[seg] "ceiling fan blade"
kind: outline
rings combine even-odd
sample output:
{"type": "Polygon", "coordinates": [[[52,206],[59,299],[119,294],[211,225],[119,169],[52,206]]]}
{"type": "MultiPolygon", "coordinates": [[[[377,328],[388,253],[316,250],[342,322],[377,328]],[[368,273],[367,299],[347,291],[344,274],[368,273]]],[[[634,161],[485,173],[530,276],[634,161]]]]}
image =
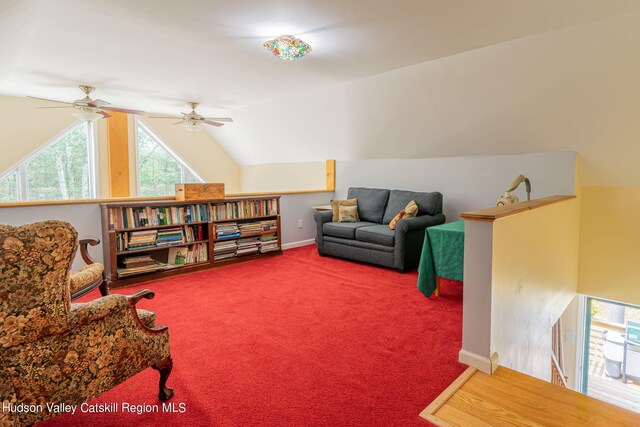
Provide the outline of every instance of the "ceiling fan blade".
{"type": "Polygon", "coordinates": [[[73,105],[67,105],[63,106],[50,106],[36,107],[36,109],[44,109],[61,108],[73,108],[73,105]]]}
{"type": "Polygon", "coordinates": [[[147,116],[148,118],[161,119],[180,119],[183,117],[179,116],[147,116]]]}
{"type": "Polygon", "coordinates": [[[29,98],[33,99],[46,101],[51,102],[63,103],[64,104],[73,105],[73,103],[69,103],[69,102],[55,100],[43,98],[36,97],[30,96],[26,96],[29,98]]]}
{"type": "Polygon", "coordinates": [[[104,111],[98,111],[98,114],[101,114],[104,118],[108,118],[112,117],[111,115],[104,111]]]}
{"type": "Polygon", "coordinates": [[[215,121],[222,122],[232,122],[234,121],[230,118],[209,117],[206,117],[205,120],[215,121]]]}
{"type": "Polygon", "coordinates": [[[220,123],[208,120],[204,120],[203,123],[214,126],[219,127],[225,125],[222,123],[220,123]]]}
{"type": "Polygon", "coordinates": [[[143,115],[145,114],[145,112],[140,110],[136,110],[128,109],[113,107],[107,106],[109,107],[101,107],[102,109],[110,111],[128,113],[128,114],[143,115]]]}
{"type": "Polygon", "coordinates": [[[173,123],[173,125],[177,125],[185,123],[185,121],[183,120],[175,123],[173,123]]]}
{"type": "Polygon", "coordinates": [[[99,107],[105,107],[109,105],[110,105],[110,103],[100,99],[96,99],[88,103],[90,105],[88,106],[99,107]]]}

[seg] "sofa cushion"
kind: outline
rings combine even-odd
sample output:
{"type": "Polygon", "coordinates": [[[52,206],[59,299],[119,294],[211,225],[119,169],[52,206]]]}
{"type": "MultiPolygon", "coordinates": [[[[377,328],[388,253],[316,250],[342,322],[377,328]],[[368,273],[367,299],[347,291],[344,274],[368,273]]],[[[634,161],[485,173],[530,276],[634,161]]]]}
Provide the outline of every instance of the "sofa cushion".
{"type": "MultiPolygon", "coordinates": [[[[353,206],[357,207],[358,203],[357,199],[350,199],[348,200],[331,200],[330,203],[332,211],[333,216],[332,217],[332,222],[339,222],[339,206],[353,206]]],[[[359,222],[359,217],[358,220],[359,222]]]]}
{"type": "Polygon", "coordinates": [[[368,222],[331,222],[323,224],[323,235],[339,237],[344,238],[355,239],[355,235],[356,229],[361,227],[373,225],[372,223],[368,222]]]}
{"type": "Polygon", "coordinates": [[[411,200],[414,200],[418,206],[418,216],[425,215],[435,215],[442,212],[442,194],[438,192],[417,192],[398,190],[390,190],[389,199],[382,223],[389,224],[394,217],[402,210],[404,209],[411,200]]]}
{"type": "Polygon", "coordinates": [[[364,226],[355,230],[356,240],[364,242],[372,243],[387,246],[394,246],[395,240],[395,231],[390,229],[387,225],[378,224],[374,225],[364,226]]]}
{"type": "Polygon", "coordinates": [[[342,205],[338,207],[339,216],[338,222],[359,222],[358,209],[357,205],[355,206],[342,206],[342,205]]]}
{"type": "MultiPolygon", "coordinates": [[[[358,198],[358,209],[360,220],[377,223],[382,223],[389,196],[389,190],[383,189],[356,187],[351,187],[348,191],[348,199],[358,198]]],[[[402,207],[394,213],[389,221],[403,208],[402,207]]]]}

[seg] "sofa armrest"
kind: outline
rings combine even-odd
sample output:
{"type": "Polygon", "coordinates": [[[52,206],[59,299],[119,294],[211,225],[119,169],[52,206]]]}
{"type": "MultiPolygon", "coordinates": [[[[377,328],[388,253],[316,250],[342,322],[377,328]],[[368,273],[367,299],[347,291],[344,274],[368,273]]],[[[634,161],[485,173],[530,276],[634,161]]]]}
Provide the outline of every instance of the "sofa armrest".
{"type": "Polygon", "coordinates": [[[316,223],[317,230],[316,235],[317,250],[320,255],[324,255],[323,234],[323,225],[326,223],[331,222],[333,218],[333,214],[331,210],[327,210],[325,211],[316,211],[314,214],[314,219],[316,223]]]}
{"type": "Polygon", "coordinates": [[[324,210],[322,211],[316,211],[314,214],[314,219],[316,223],[321,225],[328,222],[332,222],[333,214],[331,210],[324,210]]]}
{"type": "Polygon", "coordinates": [[[442,224],[445,222],[446,218],[444,214],[437,214],[435,215],[424,215],[411,218],[404,218],[399,221],[396,225],[396,235],[399,231],[401,233],[405,233],[409,231],[425,229],[430,226],[442,224]]]}
{"type": "Polygon", "coordinates": [[[405,271],[418,266],[420,260],[425,233],[426,228],[432,226],[445,223],[445,214],[437,214],[435,215],[424,215],[412,218],[402,219],[396,224],[394,255],[395,268],[401,271],[405,271]]]}

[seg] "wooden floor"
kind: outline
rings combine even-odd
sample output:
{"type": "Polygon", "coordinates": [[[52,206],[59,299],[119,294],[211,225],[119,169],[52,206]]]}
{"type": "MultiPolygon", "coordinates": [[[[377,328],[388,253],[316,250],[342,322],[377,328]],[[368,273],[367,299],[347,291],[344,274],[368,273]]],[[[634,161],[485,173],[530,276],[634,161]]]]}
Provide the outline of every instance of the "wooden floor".
{"type": "Polygon", "coordinates": [[[446,390],[419,415],[438,426],[587,426],[640,426],[640,415],[584,395],[520,373],[500,366],[493,375],[488,375],[470,368],[466,371],[446,390]]]}

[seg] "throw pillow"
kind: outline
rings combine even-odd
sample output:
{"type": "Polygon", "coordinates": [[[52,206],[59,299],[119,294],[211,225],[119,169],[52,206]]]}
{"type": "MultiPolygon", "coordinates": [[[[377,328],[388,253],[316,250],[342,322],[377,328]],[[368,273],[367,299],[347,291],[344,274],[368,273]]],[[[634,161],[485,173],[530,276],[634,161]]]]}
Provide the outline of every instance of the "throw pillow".
{"type": "Polygon", "coordinates": [[[401,210],[400,213],[397,214],[389,224],[389,228],[393,230],[395,229],[396,224],[399,220],[403,218],[406,213],[405,210],[401,210]]]}
{"type": "Polygon", "coordinates": [[[338,209],[339,209],[339,222],[359,222],[358,213],[358,206],[346,206],[340,205],[338,209]]]}
{"type": "Polygon", "coordinates": [[[407,205],[404,210],[405,210],[405,213],[404,218],[409,218],[416,217],[418,212],[418,206],[414,200],[411,200],[407,205]]]}
{"type": "MultiPolygon", "coordinates": [[[[342,200],[331,200],[330,204],[332,209],[333,216],[332,221],[335,222],[339,222],[339,206],[357,206],[357,198],[352,199],[342,200]]],[[[357,221],[359,221],[359,217],[357,215],[357,221]]]]}

